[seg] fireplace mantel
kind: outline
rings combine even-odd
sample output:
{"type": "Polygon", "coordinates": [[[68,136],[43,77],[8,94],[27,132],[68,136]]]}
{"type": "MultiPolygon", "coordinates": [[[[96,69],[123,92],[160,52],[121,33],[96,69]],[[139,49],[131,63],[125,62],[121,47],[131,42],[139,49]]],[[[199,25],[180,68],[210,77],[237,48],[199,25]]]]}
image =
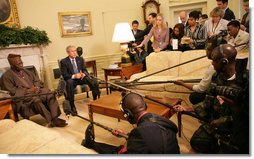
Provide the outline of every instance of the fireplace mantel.
{"type": "Polygon", "coordinates": [[[36,45],[11,45],[7,47],[1,47],[0,50],[0,64],[1,62],[0,68],[9,67],[9,64],[7,58],[8,54],[17,54],[21,55],[22,60],[24,64],[24,66],[34,65],[36,68],[38,72],[40,79],[44,82],[47,87],[52,88],[52,85],[49,79],[48,74],[49,76],[48,62],[48,54],[46,48],[42,46],[36,45]]]}

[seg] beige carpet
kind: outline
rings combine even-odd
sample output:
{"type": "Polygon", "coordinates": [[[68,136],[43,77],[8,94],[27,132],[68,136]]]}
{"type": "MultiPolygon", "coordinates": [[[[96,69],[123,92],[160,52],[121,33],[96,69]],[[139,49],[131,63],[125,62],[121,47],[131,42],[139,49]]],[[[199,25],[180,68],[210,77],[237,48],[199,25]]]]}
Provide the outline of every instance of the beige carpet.
{"type": "MultiPolygon", "coordinates": [[[[89,123],[86,121],[77,117],[73,117],[71,116],[68,120],[68,125],[63,128],[49,128],[59,133],[66,139],[71,140],[75,142],[80,144],[84,137],[84,133],[89,123]]],[[[181,154],[191,154],[196,152],[190,147],[189,141],[193,133],[198,127],[200,125],[197,120],[191,117],[184,115],[182,118],[183,133],[181,138],[178,137],[178,140],[180,148],[181,154]]],[[[120,129],[125,131],[130,132],[133,126],[126,121],[122,120],[119,123],[117,119],[94,113],[94,121],[114,129],[120,129]]],[[[114,136],[109,132],[95,125],[95,141],[103,142],[114,145],[120,145],[125,143],[125,139],[114,136]]],[[[91,99],[87,99],[84,93],[84,99],[75,102],[79,115],[89,119],[88,114],[87,103],[91,99]]],[[[45,126],[46,122],[39,114],[35,116],[31,117],[31,120],[41,125],[45,126]]],[[[169,119],[177,124],[177,119],[175,114],[169,119]]],[[[61,118],[66,119],[65,113],[62,113],[61,118]]],[[[106,95],[105,90],[102,93],[102,95],[106,95]]],[[[92,95],[89,96],[92,97],[92,95]]],[[[62,111],[62,105],[61,108],[62,111]]]]}

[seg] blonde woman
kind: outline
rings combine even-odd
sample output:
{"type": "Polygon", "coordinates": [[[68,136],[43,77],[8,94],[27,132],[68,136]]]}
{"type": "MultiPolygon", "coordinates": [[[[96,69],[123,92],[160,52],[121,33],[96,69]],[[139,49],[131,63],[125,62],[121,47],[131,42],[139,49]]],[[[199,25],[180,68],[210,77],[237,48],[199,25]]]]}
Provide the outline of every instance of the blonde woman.
{"type": "Polygon", "coordinates": [[[141,44],[136,47],[142,47],[143,45],[147,45],[147,43],[153,35],[154,40],[152,46],[153,47],[153,51],[157,53],[158,52],[162,51],[166,49],[169,41],[169,29],[167,27],[162,14],[158,14],[156,18],[156,24],[150,31],[147,37],[143,40],[141,44]]]}
{"type": "Polygon", "coordinates": [[[220,30],[227,30],[227,25],[229,21],[228,21],[224,19],[223,20],[224,12],[224,11],[218,7],[214,8],[210,13],[210,15],[211,19],[207,20],[204,25],[206,28],[208,35],[208,37],[210,37],[214,35],[218,34],[222,31],[220,30]]]}

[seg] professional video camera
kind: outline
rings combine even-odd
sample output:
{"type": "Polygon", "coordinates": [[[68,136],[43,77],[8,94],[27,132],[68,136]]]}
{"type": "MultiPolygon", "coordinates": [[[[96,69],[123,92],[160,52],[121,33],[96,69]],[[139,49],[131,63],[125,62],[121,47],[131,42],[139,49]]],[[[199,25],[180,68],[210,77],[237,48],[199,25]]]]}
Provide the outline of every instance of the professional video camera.
{"type": "Polygon", "coordinates": [[[224,37],[228,35],[228,31],[226,30],[220,30],[220,33],[216,35],[219,36],[224,37]]]}
{"type": "Polygon", "coordinates": [[[211,85],[210,90],[214,97],[215,96],[219,95],[221,96],[225,96],[225,97],[236,101],[241,102],[246,99],[249,95],[248,91],[249,85],[249,81],[247,72],[246,68],[248,60],[248,58],[244,58],[246,59],[236,59],[236,81],[235,85],[229,86],[217,86],[217,84],[213,83],[211,83],[211,85]]]}

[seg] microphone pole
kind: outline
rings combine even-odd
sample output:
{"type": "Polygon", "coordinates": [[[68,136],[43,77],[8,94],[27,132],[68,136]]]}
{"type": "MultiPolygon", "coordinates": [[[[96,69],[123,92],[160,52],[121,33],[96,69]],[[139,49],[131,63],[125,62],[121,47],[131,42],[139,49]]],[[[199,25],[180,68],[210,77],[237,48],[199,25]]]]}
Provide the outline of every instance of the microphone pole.
{"type": "MultiPolygon", "coordinates": [[[[134,83],[132,82],[114,82],[114,83],[125,87],[129,87],[143,85],[158,84],[169,83],[173,83],[177,81],[175,80],[169,80],[165,81],[142,81],[138,82],[140,81],[134,83]]],[[[203,79],[188,79],[184,80],[182,80],[183,82],[194,83],[199,82],[203,79]]]]}
{"type": "MultiPolygon", "coordinates": [[[[93,77],[96,79],[100,81],[105,82],[112,85],[117,87],[125,91],[138,94],[144,98],[145,98],[149,100],[157,103],[167,107],[171,109],[173,109],[173,106],[159,101],[150,97],[140,93],[136,91],[134,91],[130,89],[124,87],[111,82],[99,79],[97,77],[93,77]]],[[[185,111],[181,112],[181,113],[189,115],[205,122],[210,123],[210,120],[207,119],[202,117],[198,116],[197,115],[187,111],[185,111]]]]}
{"type": "MultiPolygon", "coordinates": [[[[114,132],[114,129],[111,128],[107,126],[105,126],[101,124],[90,120],[77,114],[78,115],[74,115],[76,116],[91,123],[104,129],[112,133],[114,132]]],[[[118,132],[118,135],[116,136],[122,137],[126,139],[128,139],[128,135],[124,134],[125,133],[118,132]]]]}
{"type": "MultiPolygon", "coordinates": [[[[21,98],[31,97],[43,95],[56,94],[58,94],[58,92],[56,91],[52,91],[54,92],[43,93],[33,94],[29,94],[25,95],[17,96],[4,97],[0,98],[0,101],[9,99],[14,100],[21,99],[19,98],[23,99],[21,98]]],[[[57,95],[59,96],[61,95],[57,95]]]]}
{"type": "MultiPolygon", "coordinates": [[[[101,124],[90,120],[77,114],[76,116],[95,125],[100,127],[112,133],[114,132],[114,129],[111,128],[103,125],[101,124]]],[[[68,100],[64,100],[63,103],[63,109],[65,113],[67,116],[68,118],[71,113],[71,109],[70,102],[68,100]]],[[[125,133],[118,132],[117,136],[120,137],[124,137],[122,138],[128,139],[128,135],[124,134],[125,133]]]]}
{"type": "MultiPolygon", "coordinates": [[[[43,95],[47,95],[52,94],[59,96],[58,97],[64,94],[64,90],[66,85],[66,82],[64,80],[60,80],[58,86],[59,87],[55,90],[51,92],[43,93],[34,94],[33,92],[33,94],[29,94],[25,95],[17,96],[4,97],[0,98],[0,101],[9,99],[14,100],[22,98],[31,97],[43,95]]],[[[8,92],[8,93],[5,94],[9,94],[9,93],[8,91],[0,91],[3,92],[8,92]]]]}

